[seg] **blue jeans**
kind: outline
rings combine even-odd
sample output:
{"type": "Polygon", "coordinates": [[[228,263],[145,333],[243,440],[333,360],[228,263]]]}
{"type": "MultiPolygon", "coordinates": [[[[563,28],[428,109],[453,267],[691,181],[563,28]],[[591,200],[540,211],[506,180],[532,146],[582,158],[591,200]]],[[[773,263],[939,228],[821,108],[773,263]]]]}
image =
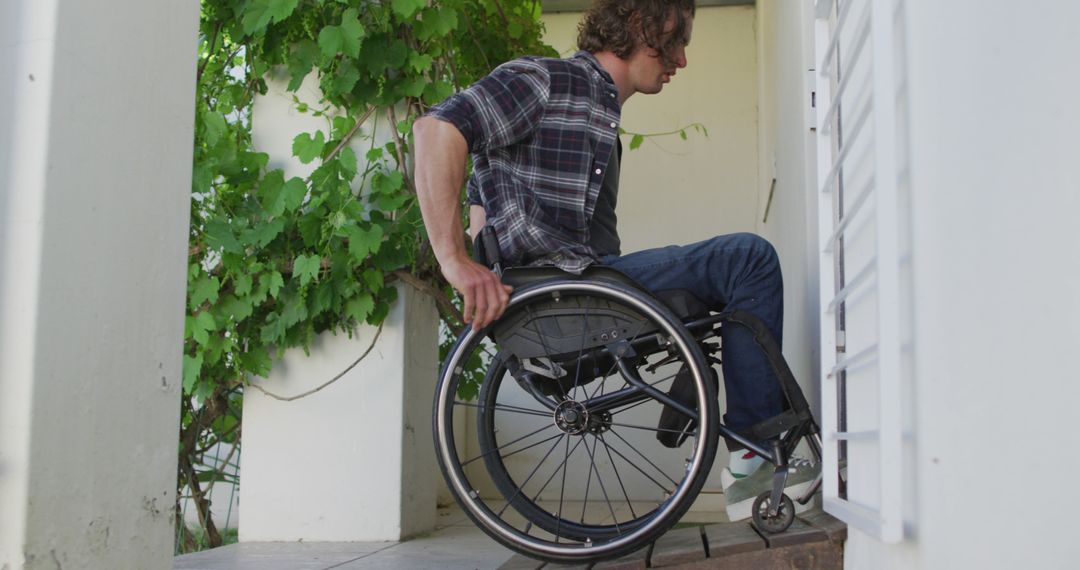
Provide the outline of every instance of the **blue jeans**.
{"type": "MultiPolygon", "coordinates": [[[[680,289],[689,291],[711,309],[743,309],[761,318],[779,345],[782,338],[783,310],[783,286],[780,264],[774,248],[764,239],[748,232],[714,237],[715,238],[684,246],[671,246],[645,250],[621,256],[604,256],[602,263],[623,272],[651,291],[680,289]]],[[[736,432],[740,432],[783,411],[782,389],[763,351],[754,342],[751,331],[739,325],[724,325],[722,329],[722,365],[727,401],[724,423],[736,432]]],[[[730,448],[741,447],[728,442],[730,448]]]]}

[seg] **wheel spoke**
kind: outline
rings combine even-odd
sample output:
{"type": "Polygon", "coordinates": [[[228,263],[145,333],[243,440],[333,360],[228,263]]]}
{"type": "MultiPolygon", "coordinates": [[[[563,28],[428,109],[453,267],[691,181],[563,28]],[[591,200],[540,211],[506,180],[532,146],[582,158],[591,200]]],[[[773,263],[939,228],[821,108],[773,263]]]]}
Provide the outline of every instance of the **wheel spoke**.
{"type": "Polygon", "coordinates": [[[550,411],[544,411],[525,408],[503,404],[496,404],[490,407],[479,404],[475,404],[467,402],[454,401],[454,405],[475,408],[482,411],[488,409],[518,413],[525,415],[532,415],[541,416],[547,418],[553,417],[550,411]]]}
{"type": "Polygon", "coordinates": [[[631,513],[632,518],[636,520],[637,516],[634,512],[633,507],[614,460],[611,454],[611,449],[604,438],[602,433],[599,437],[604,445],[612,467],[631,513]]]}
{"type": "MultiPolygon", "coordinates": [[[[594,447],[591,451],[586,443],[586,450],[589,452],[591,469],[596,472],[597,479],[602,491],[605,501],[608,506],[610,514],[615,525],[617,534],[621,535],[622,533],[616,516],[613,507],[599,471],[595,464],[595,451],[599,446],[595,441],[599,441],[599,437],[594,436],[594,447]]],[[[583,506],[583,521],[584,519],[585,506],[583,506]]]]}
{"type": "Polygon", "coordinates": [[[558,445],[565,434],[560,434],[560,441],[556,441],[541,460],[537,464],[529,475],[522,484],[518,486],[515,492],[507,501],[507,503],[497,515],[501,517],[505,511],[521,493],[522,490],[529,482],[539,469],[540,466],[554,450],[558,445]]]}
{"type": "Polygon", "coordinates": [[[627,463],[667,493],[671,492],[662,484],[631,461],[616,449],[607,443],[605,439],[601,438],[601,442],[604,444],[605,448],[619,456],[627,463]]]}
{"type": "Polygon", "coordinates": [[[633,445],[619,434],[613,431],[611,433],[620,439],[625,444],[629,447],[654,468],[675,485],[678,486],[678,482],[671,478],[665,471],[661,469],[652,461],[633,445]]]}
{"type": "Polygon", "coordinates": [[[577,358],[575,378],[572,390],[574,397],[576,396],[581,374],[582,365],[581,361],[588,330],[588,316],[590,308],[590,305],[586,304],[585,311],[583,318],[582,333],[581,344],[577,358]]]}
{"type": "MultiPolygon", "coordinates": [[[[500,446],[493,448],[484,452],[479,455],[468,460],[462,463],[462,468],[470,463],[497,451],[503,448],[518,442],[549,428],[554,426],[554,424],[548,424],[532,432],[500,446]]],[[[513,453],[517,453],[549,440],[545,440],[516,451],[513,453]]]]}

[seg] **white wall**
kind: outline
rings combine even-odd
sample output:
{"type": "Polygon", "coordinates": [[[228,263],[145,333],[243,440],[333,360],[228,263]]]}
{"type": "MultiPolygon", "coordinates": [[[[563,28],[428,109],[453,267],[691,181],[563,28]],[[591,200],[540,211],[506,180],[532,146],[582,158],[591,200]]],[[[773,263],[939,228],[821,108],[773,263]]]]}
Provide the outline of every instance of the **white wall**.
{"type": "MultiPolygon", "coordinates": [[[[239,533],[240,541],[396,541],[432,529],[436,518],[436,467],[430,426],[431,405],[437,374],[437,314],[431,299],[406,285],[398,285],[400,297],[392,307],[373,350],[357,366],[327,388],[295,401],[277,401],[254,389],[246,389],[244,403],[244,447],[241,462],[241,515],[239,533]]],[[[254,383],[279,396],[290,397],[311,391],[346,369],[369,348],[378,329],[364,325],[351,338],[344,333],[319,335],[307,355],[301,348],[289,349],[265,379],[253,379],[254,383]]]]}
{"type": "Polygon", "coordinates": [[[192,147],[197,3],[112,0],[90,3],[71,0],[1,0],[0,9],[0,339],[0,566],[7,568],[166,568],[171,566],[186,255],[192,147]]]}
{"type": "Polygon", "coordinates": [[[818,273],[816,227],[817,214],[812,171],[807,168],[815,159],[812,132],[809,127],[808,116],[811,112],[807,70],[812,68],[812,30],[809,26],[811,5],[807,2],[790,2],[782,0],[758,0],[757,5],[757,22],[759,101],[759,149],[756,221],[757,231],[775,246],[781,260],[785,283],[784,300],[785,312],[784,353],[788,363],[814,408],[818,410],[817,364],[819,360],[818,273]]]}
{"type": "Polygon", "coordinates": [[[1074,29],[1080,10],[1076,3],[988,3],[969,0],[945,3],[904,2],[900,14],[906,18],[910,144],[913,284],[916,514],[908,542],[886,547],[858,531],[851,531],[845,558],[847,568],[1070,568],[1080,556],[1071,488],[1080,464],[1075,452],[1074,404],[1080,396],[1074,355],[1080,341],[1080,242],[1074,228],[1080,201],[1080,115],[1075,94],[1080,88],[1080,73],[1065,54],[1080,54],[1080,40],[1074,29]]]}
{"type": "MultiPolygon", "coordinates": [[[[621,125],[627,131],[645,133],[667,132],[693,123],[703,123],[708,130],[709,138],[691,131],[686,142],[675,135],[648,140],[637,150],[629,151],[630,136],[623,136],[624,153],[621,168],[618,206],[619,228],[624,253],[665,245],[690,243],[721,234],[755,230],[757,163],[757,73],[754,7],[748,6],[697,9],[692,40],[687,50],[688,67],[678,71],[676,77],[658,95],[633,95],[624,106],[621,125]]],[[[573,54],[580,13],[545,14],[546,41],[566,56],[573,54]]]]}
{"type": "MultiPolygon", "coordinates": [[[[254,389],[245,389],[243,446],[240,493],[242,509],[239,530],[240,541],[313,541],[399,540],[434,528],[439,473],[435,462],[430,417],[437,372],[438,315],[431,299],[408,286],[398,285],[399,299],[394,303],[373,351],[354,369],[324,390],[295,401],[277,401],[254,389]]],[[[344,333],[319,335],[308,356],[301,348],[291,349],[276,363],[269,377],[252,381],[277,395],[291,396],[311,390],[343,371],[369,347],[377,328],[363,324],[351,339],[344,333]]],[[[269,168],[284,168],[286,177],[309,175],[318,163],[304,165],[291,155],[292,140],[299,132],[328,131],[327,119],[298,112],[286,88],[287,78],[268,79],[268,93],[255,99],[253,107],[253,142],[256,149],[273,157],[269,168]]],[[[381,116],[376,133],[370,120],[349,144],[362,157],[373,135],[380,146],[391,140],[388,118],[381,116]]],[[[322,97],[313,73],[296,93],[300,100],[316,107],[322,97]]]]}

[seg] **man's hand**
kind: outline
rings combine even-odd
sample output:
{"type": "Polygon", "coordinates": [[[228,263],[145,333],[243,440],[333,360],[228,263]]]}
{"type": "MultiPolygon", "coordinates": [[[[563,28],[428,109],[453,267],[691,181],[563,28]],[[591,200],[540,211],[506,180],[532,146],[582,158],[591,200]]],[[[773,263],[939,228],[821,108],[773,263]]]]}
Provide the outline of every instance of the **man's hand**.
{"type": "Polygon", "coordinates": [[[442,273],[450,284],[461,294],[464,300],[463,316],[465,323],[471,324],[474,330],[479,330],[499,318],[504,312],[509,301],[509,295],[512,290],[510,286],[502,284],[497,275],[489,269],[465,256],[461,256],[441,265],[442,273]]]}

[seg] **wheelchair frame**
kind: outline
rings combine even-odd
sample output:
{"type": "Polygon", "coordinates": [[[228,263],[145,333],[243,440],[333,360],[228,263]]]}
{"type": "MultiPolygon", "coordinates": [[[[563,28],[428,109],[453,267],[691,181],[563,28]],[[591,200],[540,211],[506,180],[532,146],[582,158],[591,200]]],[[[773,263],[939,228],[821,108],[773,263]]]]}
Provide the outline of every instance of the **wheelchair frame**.
{"type": "MultiPolygon", "coordinates": [[[[689,509],[710,471],[720,436],[737,442],[774,464],[773,487],[756,498],[752,511],[756,527],[767,533],[784,532],[794,519],[794,505],[784,492],[788,473],[788,459],[803,437],[818,461],[821,456],[819,430],[803,394],[773,338],[760,320],[743,310],[693,316],[687,320],[675,316],[660,297],[638,287],[631,280],[589,271],[579,277],[545,268],[513,268],[504,273],[500,263],[483,254],[498,251],[493,232],[488,226],[477,241],[478,259],[516,287],[504,317],[480,331],[465,329],[442,367],[434,405],[433,424],[438,461],[449,487],[466,514],[492,538],[523,554],[551,561],[584,562],[616,557],[645,546],[667,530],[689,509]],[[567,455],[562,465],[564,489],[571,435],[582,436],[574,450],[593,432],[596,454],[605,430],[613,426],[612,411],[621,406],[633,407],[652,401],[688,417],[695,441],[681,483],[667,476],[677,487],[655,509],[639,518],[630,506],[634,519],[611,525],[585,525],[585,506],[581,524],[565,519],[561,499],[558,513],[548,513],[535,502],[544,488],[532,500],[522,493],[529,480],[518,485],[503,463],[501,453],[494,426],[495,402],[487,409],[492,384],[496,392],[507,373],[553,416],[556,427],[566,435],[567,455]],[[486,469],[506,504],[498,513],[488,506],[464,471],[478,456],[463,463],[456,447],[453,414],[457,401],[456,386],[466,358],[488,338],[494,340],[514,312],[526,312],[520,332],[532,323],[542,344],[541,322],[530,309],[558,303],[563,295],[624,303],[626,315],[639,313],[659,330],[617,339],[617,328],[603,327],[613,338],[594,337],[585,356],[590,307],[580,316],[582,321],[581,348],[575,361],[572,354],[561,364],[549,362],[564,374],[560,377],[545,369],[525,370],[522,364],[532,357],[505,356],[500,349],[480,388],[483,402],[477,406],[477,431],[486,469]],[[721,424],[714,387],[706,380],[720,346],[705,342],[719,335],[719,326],[748,327],[779,379],[788,409],[740,434],[721,424]],[[640,354],[655,356],[665,349],[670,356],[650,365],[654,370],[670,358],[681,355],[682,368],[691,376],[697,405],[693,407],[647,383],[629,362],[640,354]],[[575,370],[574,393],[587,357],[594,366],[603,358],[611,358],[626,387],[580,402],[568,396],[563,382],[569,375],[562,365],[575,370]],[[509,524],[504,515],[510,506],[527,521],[523,531],[509,524]],[[532,535],[532,527],[554,536],[554,541],[532,535]],[[757,443],[770,440],[770,448],[757,443]]],[[[797,501],[805,505],[821,486],[821,474],[797,501]]],[[[558,330],[558,312],[544,315],[558,330]]],[[[616,310],[604,318],[621,318],[616,310]]]]}

